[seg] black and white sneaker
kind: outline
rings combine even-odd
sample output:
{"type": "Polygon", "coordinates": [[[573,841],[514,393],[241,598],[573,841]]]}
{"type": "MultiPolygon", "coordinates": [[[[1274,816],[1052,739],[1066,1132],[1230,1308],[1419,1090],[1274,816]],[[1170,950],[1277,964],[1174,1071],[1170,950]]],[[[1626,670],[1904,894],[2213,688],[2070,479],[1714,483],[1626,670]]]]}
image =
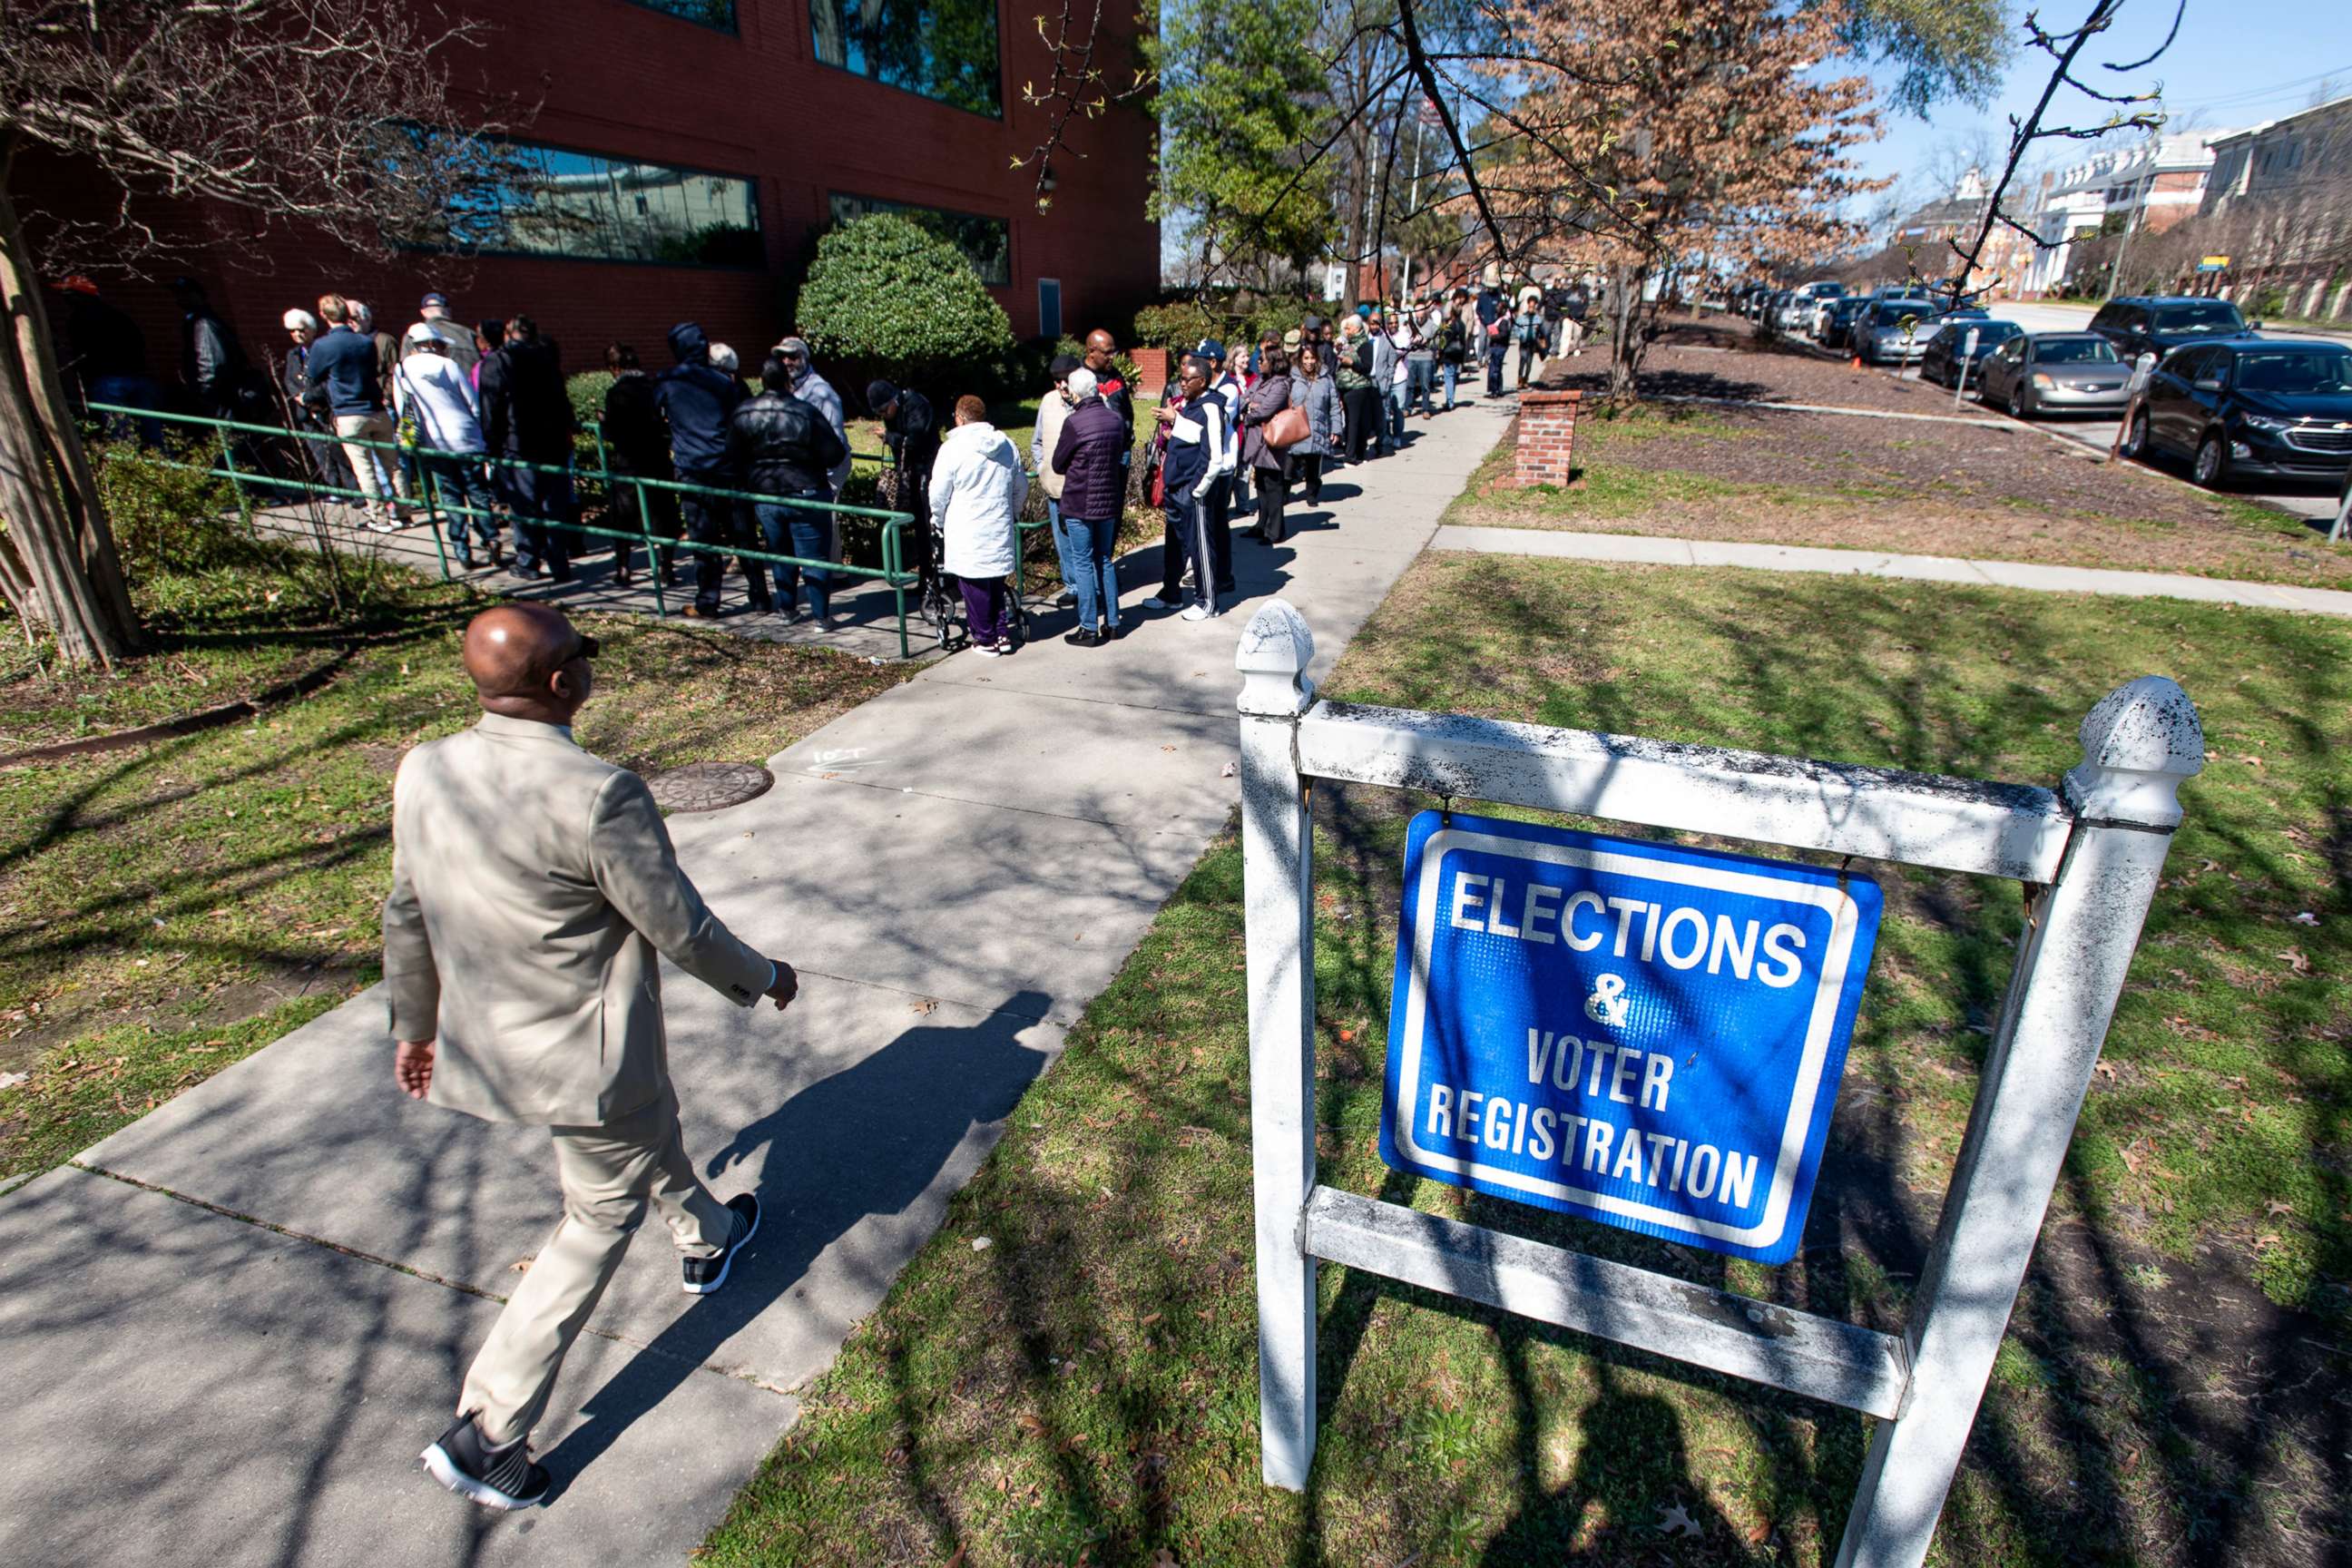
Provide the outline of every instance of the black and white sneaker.
{"type": "Polygon", "coordinates": [[[718,1255],[706,1258],[683,1258],[683,1289],[686,1293],[698,1295],[714,1293],[725,1284],[733,1260],[758,1232],[761,1211],[757,1195],[747,1193],[730,1199],[726,1206],[738,1219],[728,1246],[718,1255]]]}
{"type": "Polygon", "coordinates": [[[544,1502],[551,1486],[548,1471],[530,1459],[526,1438],[518,1438],[503,1447],[491,1448],[484,1439],[473,1413],[467,1413],[419,1456],[430,1474],[453,1492],[481,1506],[506,1511],[538,1506],[544,1502]]]}

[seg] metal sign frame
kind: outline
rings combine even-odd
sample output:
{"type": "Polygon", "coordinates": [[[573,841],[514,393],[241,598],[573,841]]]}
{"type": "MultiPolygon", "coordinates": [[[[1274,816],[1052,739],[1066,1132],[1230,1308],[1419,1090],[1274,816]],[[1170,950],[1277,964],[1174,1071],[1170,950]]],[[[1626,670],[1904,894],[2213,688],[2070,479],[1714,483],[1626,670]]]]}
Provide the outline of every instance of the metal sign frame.
{"type": "Polygon", "coordinates": [[[2053,791],[1440,714],[1318,701],[1308,676],[1314,639],[1298,611],[1277,598],[1255,615],[1237,648],[1263,1459],[1266,1484],[1304,1490],[1316,1447],[1316,1272],[1323,1260],[1368,1271],[1862,1412],[1878,1419],[1836,1563],[1839,1568],[1916,1568],[1923,1562],[1989,1378],[2180,814],[2177,787],[2202,768],[2203,737],[2194,705],[2171,679],[2146,675],[2109,693],[2082,722],[2083,759],[2053,791]],[[1316,1179],[1312,783],[1318,778],[1400,788],[2016,880],[2027,889],[2027,927],[1906,1331],[1893,1336],[1327,1187],[1316,1179]]]}

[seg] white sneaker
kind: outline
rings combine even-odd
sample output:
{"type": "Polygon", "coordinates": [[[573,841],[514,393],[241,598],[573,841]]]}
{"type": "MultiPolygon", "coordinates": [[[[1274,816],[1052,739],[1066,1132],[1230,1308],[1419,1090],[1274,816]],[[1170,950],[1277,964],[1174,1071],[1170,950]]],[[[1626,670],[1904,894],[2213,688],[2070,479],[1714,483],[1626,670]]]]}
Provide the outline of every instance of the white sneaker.
{"type": "Polygon", "coordinates": [[[1001,647],[992,644],[978,644],[973,646],[976,652],[982,656],[991,658],[1003,658],[1004,650],[1001,647]]]}
{"type": "Polygon", "coordinates": [[[1216,613],[1204,605],[1196,603],[1187,606],[1181,614],[1180,618],[1186,621],[1201,621],[1211,617],[1216,613]]]}
{"type": "Polygon", "coordinates": [[[1155,595],[1145,599],[1142,603],[1142,607],[1150,610],[1164,610],[1175,607],[1173,604],[1155,595]]]}

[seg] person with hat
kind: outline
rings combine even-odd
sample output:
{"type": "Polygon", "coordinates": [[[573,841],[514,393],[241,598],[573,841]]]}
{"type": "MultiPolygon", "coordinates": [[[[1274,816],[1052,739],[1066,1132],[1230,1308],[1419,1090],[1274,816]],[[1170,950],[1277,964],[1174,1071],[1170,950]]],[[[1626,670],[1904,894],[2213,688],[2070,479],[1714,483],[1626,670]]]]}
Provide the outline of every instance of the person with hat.
{"type": "MultiPolygon", "coordinates": [[[[1247,391],[1243,379],[1229,363],[1223,341],[1204,338],[1195,351],[1210,363],[1211,390],[1223,399],[1227,406],[1226,429],[1232,433],[1230,470],[1224,477],[1224,493],[1221,521],[1250,508],[1248,468],[1241,462],[1239,436],[1241,410],[1247,391]]],[[[1224,548],[1220,592],[1233,592],[1230,566],[1230,534],[1222,531],[1218,536],[1224,548]]]]}
{"type": "MultiPolygon", "coordinates": [[[[901,388],[886,380],[877,379],[866,387],[867,406],[883,423],[883,437],[902,505],[910,498],[926,497],[940,446],[940,435],[934,407],[924,395],[911,388],[901,388]]],[[[921,521],[927,520],[928,500],[920,507],[908,507],[921,521]]]]}
{"type": "Polygon", "coordinates": [[[486,445],[479,421],[478,393],[473,382],[448,355],[446,341],[427,322],[418,321],[404,334],[407,353],[394,370],[394,406],[404,429],[414,429],[414,450],[426,486],[424,498],[445,508],[447,536],[454,554],[467,571],[476,565],[468,531],[485,545],[492,567],[500,563],[500,545],[490,492],[481,475],[486,445]]]}
{"type": "Polygon", "coordinates": [[[1231,594],[1235,588],[1232,562],[1230,521],[1233,509],[1233,498],[1240,468],[1237,432],[1241,394],[1239,384],[1226,374],[1224,347],[1221,340],[1203,339],[1192,353],[1205,366],[1209,395],[1223,403],[1219,451],[1203,488],[1202,501],[1209,521],[1210,553],[1219,594],[1231,594]]]}
{"type": "Polygon", "coordinates": [[[448,300],[443,292],[432,291],[422,296],[419,307],[420,321],[443,342],[445,354],[470,382],[480,356],[472,331],[451,317],[448,300]]]}
{"type": "MultiPolygon", "coordinates": [[[[745,397],[738,383],[710,364],[708,338],[698,322],[679,322],[667,336],[676,363],[655,382],[655,403],[668,425],[673,468],[680,483],[722,490],[737,489],[740,477],[730,447],[732,416],[745,397]]],[[[695,552],[696,586],[694,600],[683,612],[690,618],[717,618],[721,613],[721,592],[725,570],[724,550],[736,532],[733,500],[688,490],[678,496],[687,536],[696,543],[714,547],[695,552]]],[[[758,564],[740,560],[753,612],[772,611],[774,604],[768,582],[758,564]]]]}
{"type": "Polygon", "coordinates": [[[812,405],[823,413],[843,441],[845,455],[828,476],[836,498],[850,474],[845,405],[840,395],[814,367],[811,348],[805,339],[796,335],[782,338],[772,350],[773,356],[782,360],[793,376],[793,395],[812,405]]]}
{"type": "Polygon", "coordinates": [[[1225,402],[1209,391],[1209,364],[1196,354],[1182,359],[1178,379],[1180,398],[1155,410],[1166,441],[1163,471],[1166,487],[1163,584],[1160,593],[1146,602],[1146,607],[1165,609],[1182,602],[1181,619],[1196,622],[1218,615],[1219,564],[1215,535],[1226,531],[1223,518],[1212,510],[1219,501],[1215,476],[1228,468],[1232,460],[1225,402]],[[1183,562],[1192,567],[1189,603],[1177,581],[1183,562]]]}
{"type": "Polygon", "coordinates": [[[352,477],[331,427],[321,416],[322,404],[305,399],[309,384],[308,365],[311,348],[320,334],[320,323],[310,310],[295,308],[285,310],[280,321],[291,342],[280,363],[278,388],[286,425],[307,457],[320,485],[329,490],[342,488],[352,477]]]}
{"type": "MultiPolygon", "coordinates": [[[[772,354],[761,367],[761,392],[735,409],[730,422],[729,452],[745,489],[775,500],[755,501],[752,508],[766,552],[811,563],[831,561],[836,555],[831,536],[835,519],[828,505],[835,499],[827,474],[846,450],[835,429],[814,406],[793,394],[791,370],[772,354]]],[[[772,567],[777,604],[789,618],[795,615],[795,595],[805,592],[808,616],[818,632],[831,632],[829,591],[832,574],[821,566],[778,563],[772,567]]]]}

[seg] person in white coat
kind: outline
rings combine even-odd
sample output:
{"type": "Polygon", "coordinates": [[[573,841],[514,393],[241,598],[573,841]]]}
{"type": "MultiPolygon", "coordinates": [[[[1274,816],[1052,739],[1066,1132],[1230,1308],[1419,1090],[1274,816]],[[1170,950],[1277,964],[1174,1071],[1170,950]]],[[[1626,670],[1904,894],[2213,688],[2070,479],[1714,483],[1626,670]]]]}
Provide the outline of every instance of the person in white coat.
{"type": "Polygon", "coordinates": [[[995,657],[1012,652],[1012,596],[1006,581],[1018,563],[1018,516],[1027,498],[1029,481],[1013,442],[987,421],[985,404],[969,394],[956,402],[954,428],[942,439],[928,494],[934,523],[943,531],[943,567],[959,579],[972,644],[982,655],[995,657]]]}
{"type": "Polygon", "coordinates": [[[452,553],[467,570],[477,565],[468,532],[481,541],[494,567],[499,561],[499,531],[492,511],[492,497],[482,469],[486,444],[479,422],[477,390],[470,376],[450,356],[446,341],[427,323],[419,321],[404,333],[406,353],[394,372],[394,395],[402,442],[411,443],[425,483],[427,500],[436,500],[443,510],[452,553]]]}

